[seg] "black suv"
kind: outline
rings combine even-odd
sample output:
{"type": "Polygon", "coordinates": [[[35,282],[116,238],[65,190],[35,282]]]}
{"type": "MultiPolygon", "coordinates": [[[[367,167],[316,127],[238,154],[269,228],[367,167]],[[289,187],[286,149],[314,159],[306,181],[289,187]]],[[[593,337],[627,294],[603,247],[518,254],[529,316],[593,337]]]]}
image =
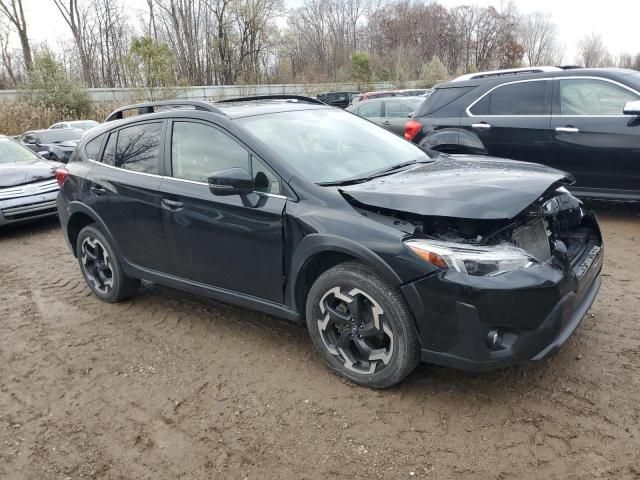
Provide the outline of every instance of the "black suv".
{"type": "Polygon", "coordinates": [[[430,154],[373,123],[310,98],[282,96],[248,98],[214,104],[182,100],[137,105],[118,110],[84,137],[67,166],[56,171],[61,190],[58,199],[59,215],[68,243],[91,290],[100,298],[113,303],[135,294],[140,278],[305,323],[316,347],[333,370],[362,386],[386,387],[401,381],[421,360],[469,370],[487,369],[550,356],[567,340],[588,310],[599,289],[603,250],[597,218],[563,188],[572,181],[566,173],[535,164],[430,154]],[[123,118],[126,110],[137,110],[140,115],[123,118]]]}
{"type": "Polygon", "coordinates": [[[570,172],[577,180],[572,192],[583,197],[628,200],[640,200],[640,72],[620,69],[593,69],[544,67],[531,70],[502,71],[468,75],[439,86],[405,126],[405,137],[420,145],[446,153],[487,155],[541,163],[570,172]]]}

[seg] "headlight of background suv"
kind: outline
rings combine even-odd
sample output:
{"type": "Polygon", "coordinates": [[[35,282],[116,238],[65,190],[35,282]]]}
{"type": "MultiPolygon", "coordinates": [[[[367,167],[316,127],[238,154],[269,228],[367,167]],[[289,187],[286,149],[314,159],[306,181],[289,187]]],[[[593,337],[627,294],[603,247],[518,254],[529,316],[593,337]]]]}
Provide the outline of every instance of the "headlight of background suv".
{"type": "Polygon", "coordinates": [[[479,276],[493,276],[529,267],[538,263],[536,259],[520,248],[509,245],[479,246],[449,242],[432,241],[425,239],[410,239],[404,244],[422,259],[442,269],[453,269],[459,272],[479,276]]]}

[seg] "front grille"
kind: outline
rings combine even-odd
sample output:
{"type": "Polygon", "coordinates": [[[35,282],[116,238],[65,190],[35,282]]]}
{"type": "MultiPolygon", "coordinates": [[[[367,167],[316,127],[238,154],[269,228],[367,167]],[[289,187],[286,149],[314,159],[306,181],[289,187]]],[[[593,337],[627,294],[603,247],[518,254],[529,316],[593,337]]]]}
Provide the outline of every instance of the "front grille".
{"type": "Polygon", "coordinates": [[[48,180],[4,188],[0,188],[0,200],[4,200],[29,196],[53,192],[59,190],[59,187],[55,179],[48,179],[48,180]]]}
{"type": "Polygon", "coordinates": [[[56,210],[56,200],[49,201],[13,207],[2,209],[2,215],[9,220],[18,220],[28,218],[33,216],[37,216],[55,212],[56,210]]]}

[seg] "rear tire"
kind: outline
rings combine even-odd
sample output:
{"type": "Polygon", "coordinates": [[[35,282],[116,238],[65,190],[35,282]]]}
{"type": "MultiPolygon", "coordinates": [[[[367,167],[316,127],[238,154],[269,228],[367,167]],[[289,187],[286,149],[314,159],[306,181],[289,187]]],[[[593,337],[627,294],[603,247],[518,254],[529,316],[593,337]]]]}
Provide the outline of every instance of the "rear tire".
{"type": "Polygon", "coordinates": [[[104,234],[93,224],[83,228],[78,235],[76,246],[77,256],[81,271],[87,284],[98,298],[107,302],[114,303],[124,300],[134,295],[139,287],[141,281],[126,276],[123,271],[120,260],[104,234]]]}
{"type": "Polygon", "coordinates": [[[306,323],[314,345],[330,368],[339,375],[359,385],[374,388],[386,388],[397,384],[413,371],[420,361],[420,345],[415,325],[403,299],[385,280],[372,270],[357,262],[346,262],[328,270],[318,277],[310,289],[306,304],[306,323]]]}

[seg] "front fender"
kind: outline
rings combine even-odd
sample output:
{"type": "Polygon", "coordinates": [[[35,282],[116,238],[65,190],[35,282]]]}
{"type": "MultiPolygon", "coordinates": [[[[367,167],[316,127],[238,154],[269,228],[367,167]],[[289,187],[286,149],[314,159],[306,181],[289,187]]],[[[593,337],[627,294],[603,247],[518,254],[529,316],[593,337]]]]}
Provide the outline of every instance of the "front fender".
{"type": "Polygon", "coordinates": [[[360,261],[374,270],[393,286],[397,287],[403,283],[398,275],[381,257],[364,246],[346,238],[328,234],[309,234],[302,239],[292,256],[288,279],[293,279],[288,283],[287,294],[287,305],[295,305],[296,295],[296,284],[300,281],[304,266],[318,254],[329,252],[346,254],[360,261]]]}

